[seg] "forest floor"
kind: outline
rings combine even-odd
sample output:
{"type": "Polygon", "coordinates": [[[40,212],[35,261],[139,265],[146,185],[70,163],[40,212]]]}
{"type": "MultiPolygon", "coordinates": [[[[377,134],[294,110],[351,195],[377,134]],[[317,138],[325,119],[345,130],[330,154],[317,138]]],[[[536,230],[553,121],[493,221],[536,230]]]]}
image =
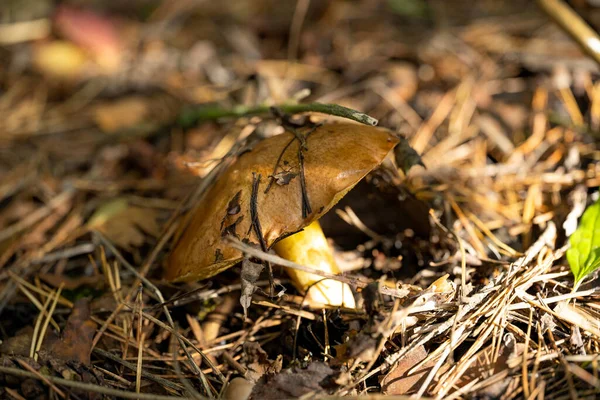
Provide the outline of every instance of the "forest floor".
{"type": "MultiPolygon", "coordinates": [[[[600,67],[533,2],[511,1],[248,1],[138,0],[125,2],[10,0],[0,3],[0,398],[146,399],[207,398],[255,399],[318,398],[389,395],[440,398],[564,399],[596,398],[600,391],[600,299],[597,273],[576,282],[565,255],[582,213],[596,200],[600,177],[600,67]],[[257,277],[247,311],[240,305],[242,267],[238,264],[209,279],[184,283],[169,282],[162,277],[185,215],[220,178],[221,166],[237,157],[241,145],[281,133],[285,120],[297,118],[281,111],[315,103],[337,104],[368,115],[405,140],[420,158],[397,156],[372,172],[320,220],[344,279],[353,285],[356,309],[308,304],[279,264],[257,277]]],[[[595,29],[600,29],[600,9],[585,1],[570,2],[595,29]]],[[[303,123],[343,119],[309,111],[303,123]]],[[[267,255],[258,248],[255,262],[267,255]]]]}

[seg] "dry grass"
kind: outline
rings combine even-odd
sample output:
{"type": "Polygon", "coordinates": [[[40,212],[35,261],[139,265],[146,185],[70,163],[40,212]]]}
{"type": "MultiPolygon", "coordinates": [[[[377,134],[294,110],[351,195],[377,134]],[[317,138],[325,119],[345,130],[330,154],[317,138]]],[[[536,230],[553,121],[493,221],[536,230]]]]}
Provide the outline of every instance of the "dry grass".
{"type": "MultiPolygon", "coordinates": [[[[599,392],[600,310],[597,275],[589,277],[576,291],[564,256],[569,236],[600,183],[598,132],[600,125],[600,85],[598,67],[532,5],[509,2],[499,9],[494,2],[456,3],[457,13],[433,0],[429,16],[404,16],[377,2],[290,2],[275,8],[265,1],[197,5],[163,1],[148,18],[135,8],[109,10],[117,15],[125,60],[119,68],[108,73],[92,68],[75,80],[49,77],[30,63],[34,44],[17,35],[0,50],[0,381],[0,396],[80,398],[201,398],[222,396],[232,378],[242,375],[273,396],[331,398],[386,394],[444,398],[595,398],[599,392]],[[341,204],[328,231],[345,274],[337,279],[353,285],[360,307],[355,309],[305,307],[279,267],[274,268],[278,295],[270,299],[267,276],[263,276],[246,318],[239,302],[239,266],[207,281],[177,286],[161,280],[161,269],[183,217],[246,143],[282,132],[275,118],[268,114],[223,118],[202,114],[204,119],[190,128],[176,121],[184,104],[216,104],[224,110],[239,105],[247,109],[293,102],[308,95],[304,102],[335,103],[365,112],[405,136],[426,164],[405,174],[387,162],[369,178],[357,201],[341,204]],[[85,324],[91,331],[74,329],[85,324]]],[[[238,242],[232,242],[250,256],[281,266],[301,268],[238,242]]],[[[600,23],[599,10],[586,5],[590,24],[600,23]]]]}

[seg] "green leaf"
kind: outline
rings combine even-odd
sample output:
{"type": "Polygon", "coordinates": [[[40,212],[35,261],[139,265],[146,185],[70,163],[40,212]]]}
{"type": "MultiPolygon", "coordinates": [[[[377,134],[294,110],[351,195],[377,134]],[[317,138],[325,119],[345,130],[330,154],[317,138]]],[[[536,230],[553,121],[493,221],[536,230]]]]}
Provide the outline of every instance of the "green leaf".
{"type": "Polygon", "coordinates": [[[571,247],[566,253],[567,259],[575,279],[575,284],[578,285],[585,277],[593,272],[600,267],[600,199],[587,208],[583,215],[578,228],[569,239],[571,247]]]}

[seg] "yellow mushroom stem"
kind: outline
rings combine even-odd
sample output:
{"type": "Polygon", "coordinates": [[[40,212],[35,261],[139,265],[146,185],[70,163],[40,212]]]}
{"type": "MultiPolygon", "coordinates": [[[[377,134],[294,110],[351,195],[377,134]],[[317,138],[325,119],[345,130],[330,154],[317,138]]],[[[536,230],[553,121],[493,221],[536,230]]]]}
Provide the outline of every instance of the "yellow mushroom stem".
{"type": "MultiPolygon", "coordinates": [[[[336,274],[341,272],[334,260],[332,251],[318,222],[314,221],[303,230],[276,243],[273,247],[277,254],[284,258],[299,264],[321,271],[336,274]]],[[[310,304],[342,305],[349,308],[355,308],[356,304],[351,290],[348,284],[331,279],[327,279],[317,275],[293,269],[286,269],[297,289],[304,293],[308,290],[306,301],[310,304]]]]}

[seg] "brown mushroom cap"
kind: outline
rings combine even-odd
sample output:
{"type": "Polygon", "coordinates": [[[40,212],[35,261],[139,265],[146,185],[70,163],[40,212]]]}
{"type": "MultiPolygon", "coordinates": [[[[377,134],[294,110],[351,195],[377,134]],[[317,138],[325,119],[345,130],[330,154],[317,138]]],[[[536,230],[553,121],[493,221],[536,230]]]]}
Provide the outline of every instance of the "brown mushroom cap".
{"type": "MultiPolygon", "coordinates": [[[[301,230],[327,212],[368,173],[380,164],[398,141],[388,130],[351,123],[328,123],[317,128],[307,137],[303,165],[307,194],[312,212],[303,219],[300,168],[298,153],[300,144],[290,132],[269,138],[259,143],[250,151],[241,155],[215,183],[195,209],[169,257],[165,274],[166,279],[173,281],[188,281],[205,279],[219,273],[241,261],[243,253],[223,243],[221,238],[229,234],[254,244],[260,243],[252,227],[250,206],[254,176],[262,176],[256,195],[256,209],[265,243],[268,249],[278,240],[301,230]],[[265,194],[271,174],[278,178],[265,194]]],[[[300,133],[306,133],[309,129],[303,128],[300,133]]]]}

